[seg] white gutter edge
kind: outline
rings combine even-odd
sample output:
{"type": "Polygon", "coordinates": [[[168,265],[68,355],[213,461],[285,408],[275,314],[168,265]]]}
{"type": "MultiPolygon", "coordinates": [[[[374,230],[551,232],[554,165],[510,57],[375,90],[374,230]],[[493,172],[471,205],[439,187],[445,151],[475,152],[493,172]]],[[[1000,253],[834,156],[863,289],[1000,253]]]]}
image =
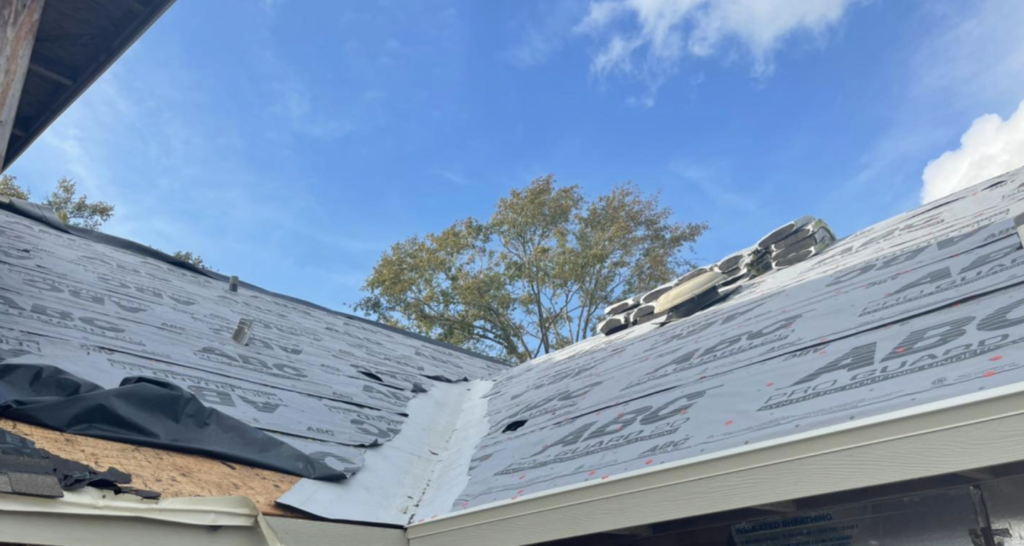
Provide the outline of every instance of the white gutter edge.
{"type": "Polygon", "coordinates": [[[473,539],[492,546],[527,544],[786,500],[1010,462],[1024,457],[1024,385],[1015,384],[854,422],[615,476],[604,481],[565,487],[451,514],[407,528],[407,535],[414,546],[472,544],[473,539]],[[885,457],[887,453],[896,456],[911,454],[918,458],[910,465],[897,461],[884,466],[870,457],[885,457]],[[802,475],[799,468],[818,468],[817,475],[802,475]],[[858,466],[872,461],[877,465],[868,471],[858,466]],[[743,482],[743,492],[725,490],[738,484],[743,482]],[[707,498],[691,498],[701,490],[707,498]]]}
{"type": "Polygon", "coordinates": [[[55,499],[8,494],[0,494],[0,512],[51,514],[57,516],[76,516],[122,518],[140,518],[187,525],[217,527],[258,527],[266,538],[268,546],[282,546],[276,535],[268,525],[254,503],[246,497],[213,497],[177,498],[154,501],[127,494],[116,495],[108,491],[87,487],[81,490],[64,492],[64,497],[55,499]]]}

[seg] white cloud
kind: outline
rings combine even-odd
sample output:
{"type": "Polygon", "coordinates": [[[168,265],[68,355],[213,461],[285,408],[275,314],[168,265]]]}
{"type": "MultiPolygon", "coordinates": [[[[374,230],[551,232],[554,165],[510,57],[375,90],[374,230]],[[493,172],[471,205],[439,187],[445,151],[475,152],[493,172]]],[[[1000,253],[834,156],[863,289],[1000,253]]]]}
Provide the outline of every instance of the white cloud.
{"type": "Polygon", "coordinates": [[[527,68],[541,64],[555,51],[561,46],[561,39],[554,35],[549,34],[535,28],[526,30],[518,43],[504,52],[504,57],[515,66],[522,68],[527,68]]]}
{"type": "Polygon", "coordinates": [[[282,79],[273,86],[278,92],[277,102],[272,106],[272,111],[283,119],[294,134],[325,140],[335,139],[346,135],[354,129],[351,123],[344,122],[331,115],[327,101],[321,98],[315,102],[312,90],[296,75],[287,71],[282,71],[282,79]]]}
{"type": "Polygon", "coordinates": [[[600,77],[615,73],[631,75],[647,85],[649,96],[641,99],[641,103],[651,104],[659,86],[673,73],[687,54],[696,57],[710,57],[719,52],[728,38],[737,41],[751,58],[754,76],[765,76],[773,71],[773,54],[788,36],[800,32],[821,35],[840,20],[847,7],[858,0],[602,0],[591,3],[589,12],[574,29],[576,33],[589,35],[603,42],[601,49],[594,55],[591,64],[591,72],[600,77]]]}
{"type": "Polygon", "coordinates": [[[510,23],[516,38],[513,44],[499,53],[499,57],[520,69],[528,69],[543,64],[562,48],[570,30],[585,9],[585,4],[578,0],[563,0],[559,2],[540,3],[535,10],[530,10],[521,18],[510,23]]]}
{"type": "Polygon", "coordinates": [[[260,0],[261,5],[266,11],[270,13],[274,13],[277,9],[281,3],[281,0],[260,0]]]}
{"type": "Polygon", "coordinates": [[[576,32],[594,33],[602,30],[610,24],[612,20],[620,16],[628,10],[628,6],[623,2],[611,0],[595,2],[590,4],[590,8],[586,17],[575,28],[576,32]]]}
{"type": "Polygon", "coordinates": [[[755,199],[751,197],[750,192],[734,191],[729,180],[728,167],[720,162],[702,160],[698,161],[686,159],[680,159],[673,162],[669,167],[670,171],[684,180],[695,184],[700,191],[708,197],[719,207],[728,210],[739,210],[751,212],[757,210],[755,199]]]}
{"type": "Polygon", "coordinates": [[[462,174],[458,172],[450,170],[439,169],[434,171],[432,173],[459,186],[469,186],[473,184],[472,180],[471,180],[462,174]]]}
{"type": "Polygon", "coordinates": [[[1024,87],[1024,42],[1018,38],[1020,21],[1024,19],[1024,2],[1013,0],[939,1],[917,3],[903,26],[920,32],[904,49],[894,50],[889,82],[898,93],[877,125],[878,136],[865,148],[849,150],[860,156],[862,164],[860,171],[835,185],[832,192],[823,202],[823,214],[842,215],[852,203],[874,200],[873,215],[864,217],[864,222],[881,220],[920,203],[922,167],[942,151],[951,149],[950,140],[962,134],[972,119],[984,112],[1012,112],[1021,98],[1024,87]]]}
{"type": "Polygon", "coordinates": [[[1024,100],[1006,121],[996,114],[986,114],[975,119],[968,130],[962,135],[960,148],[945,153],[928,163],[922,175],[923,185],[921,192],[921,203],[926,203],[1021,166],[1024,162],[1024,100]]]}
{"type": "Polygon", "coordinates": [[[925,9],[918,25],[927,30],[918,50],[910,60],[907,87],[908,93],[916,104],[932,99],[935,103],[925,103],[922,108],[927,116],[934,116],[934,109],[940,107],[947,112],[966,112],[972,115],[992,108],[979,109],[979,105],[998,104],[1008,106],[1019,100],[1021,91],[1024,87],[1024,42],[1019,37],[1020,22],[1024,19],[1024,3],[1019,0],[977,0],[973,2],[952,3],[957,9],[941,9],[942,3],[932,6],[932,11],[925,9]]]}

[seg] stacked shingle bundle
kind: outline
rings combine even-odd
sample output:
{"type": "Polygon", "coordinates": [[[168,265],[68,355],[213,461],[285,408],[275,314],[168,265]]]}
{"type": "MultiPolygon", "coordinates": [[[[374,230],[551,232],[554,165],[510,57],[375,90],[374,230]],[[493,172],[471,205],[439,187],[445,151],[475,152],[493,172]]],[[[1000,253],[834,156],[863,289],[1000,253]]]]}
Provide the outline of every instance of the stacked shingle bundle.
{"type": "Polygon", "coordinates": [[[758,261],[757,275],[763,274],[773,269],[781,269],[801,262],[828,248],[835,240],[835,236],[827,224],[822,220],[809,216],[803,216],[778,228],[758,242],[756,249],[758,261]]]}
{"type": "Polygon", "coordinates": [[[604,314],[606,318],[597,326],[598,331],[603,334],[608,335],[623,329],[631,325],[633,312],[638,306],[637,298],[632,298],[613,304],[605,308],[604,314]]]}
{"type": "Polygon", "coordinates": [[[754,246],[731,255],[712,265],[692,270],[681,277],[641,295],[608,306],[605,310],[605,318],[596,326],[599,333],[609,335],[634,325],[659,319],[668,320],[687,317],[722,300],[741,287],[743,281],[802,262],[827,249],[836,239],[830,228],[823,220],[810,216],[803,216],[779,227],[764,237],[754,246]]]}

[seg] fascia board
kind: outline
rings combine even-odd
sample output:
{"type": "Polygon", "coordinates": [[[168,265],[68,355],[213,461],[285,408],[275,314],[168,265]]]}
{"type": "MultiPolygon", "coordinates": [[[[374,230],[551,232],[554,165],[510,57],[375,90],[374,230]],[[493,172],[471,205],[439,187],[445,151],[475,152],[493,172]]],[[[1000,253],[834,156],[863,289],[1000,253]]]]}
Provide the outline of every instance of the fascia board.
{"type": "Polygon", "coordinates": [[[109,517],[92,517],[59,513],[32,513],[0,512],[0,540],[17,544],[57,546],[159,546],[201,545],[206,546],[281,546],[278,541],[271,542],[257,527],[220,527],[185,525],[143,518],[109,517]]]}

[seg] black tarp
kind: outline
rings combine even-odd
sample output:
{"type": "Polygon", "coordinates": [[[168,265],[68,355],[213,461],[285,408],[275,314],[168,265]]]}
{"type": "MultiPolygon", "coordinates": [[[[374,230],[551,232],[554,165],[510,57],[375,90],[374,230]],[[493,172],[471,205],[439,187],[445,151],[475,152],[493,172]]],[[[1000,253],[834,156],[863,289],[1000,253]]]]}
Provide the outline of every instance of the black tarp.
{"type": "Polygon", "coordinates": [[[193,394],[169,382],[146,377],[126,377],[117,388],[106,389],[54,366],[39,364],[2,364],[0,368],[0,416],[68,433],[202,455],[314,479],[342,480],[345,474],[277,439],[232,417],[206,406],[193,394]]]}

